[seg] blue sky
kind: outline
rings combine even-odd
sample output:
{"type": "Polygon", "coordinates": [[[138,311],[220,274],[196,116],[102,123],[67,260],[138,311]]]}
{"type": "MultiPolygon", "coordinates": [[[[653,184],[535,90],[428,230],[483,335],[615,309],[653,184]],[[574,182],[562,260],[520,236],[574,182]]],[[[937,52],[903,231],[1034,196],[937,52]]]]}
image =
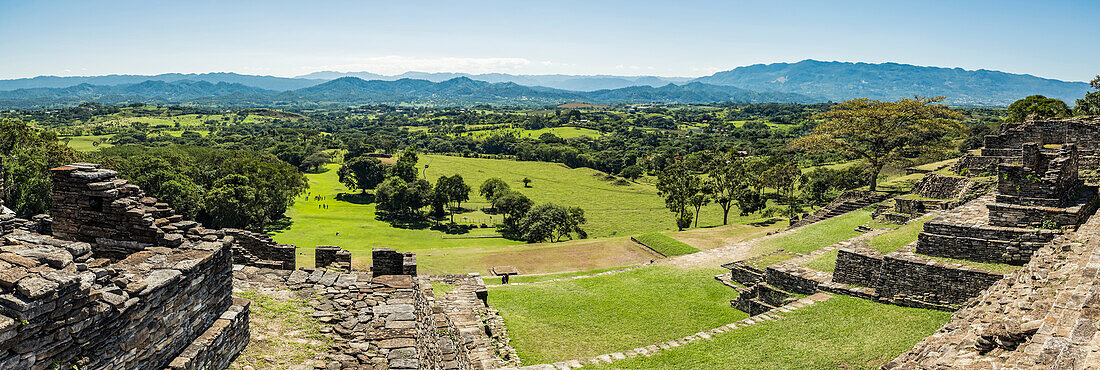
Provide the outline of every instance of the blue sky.
{"type": "Polygon", "coordinates": [[[285,76],[294,76],[322,70],[361,71],[392,74],[406,71],[537,74],[541,73],[698,76],[745,65],[808,59],[900,63],[1003,71],[1085,82],[1100,73],[1100,48],[1095,46],[1100,32],[1100,1],[808,1],[403,1],[146,1],[0,1],[0,79],[50,75],[149,74],[172,72],[231,72],[285,76]]]}

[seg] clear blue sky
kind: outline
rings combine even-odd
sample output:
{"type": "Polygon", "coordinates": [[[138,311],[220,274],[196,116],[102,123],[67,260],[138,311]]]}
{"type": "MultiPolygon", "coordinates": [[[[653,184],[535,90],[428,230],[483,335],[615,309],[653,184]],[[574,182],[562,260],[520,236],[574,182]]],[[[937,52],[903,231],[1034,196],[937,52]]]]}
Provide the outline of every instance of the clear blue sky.
{"type": "Polygon", "coordinates": [[[0,79],[46,75],[154,74],[168,72],[228,72],[290,76],[323,70],[360,71],[393,74],[409,70],[467,72],[605,74],[699,76],[744,65],[807,59],[903,63],[976,69],[983,68],[1085,82],[1100,72],[1100,22],[1100,1],[964,1],[818,1],[519,1],[242,1],[0,1],[0,79]]]}

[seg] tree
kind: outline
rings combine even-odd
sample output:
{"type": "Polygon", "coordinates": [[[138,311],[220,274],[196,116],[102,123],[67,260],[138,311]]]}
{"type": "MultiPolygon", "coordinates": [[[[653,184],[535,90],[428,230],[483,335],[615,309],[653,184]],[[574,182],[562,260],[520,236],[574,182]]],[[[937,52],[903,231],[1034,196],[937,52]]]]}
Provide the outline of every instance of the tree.
{"type": "Polygon", "coordinates": [[[206,205],[205,212],[208,217],[207,225],[218,228],[231,228],[254,229],[258,222],[263,216],[263,212],[255,206],[258,195],[258,191],[251,185],[249,180],[246,176],[233,174],[226,176],[215,182],[215,187],[208,192],[204,201],[206,205]]]}
{"type": "Polygon", "coordinates": [[[711,199],[708,188],[705,185],[701,191],[691,196],[689,200],[689,204],[694,208],[694,213],[696,216],[694,221],[696,229],[698,227],[698,223],[700,211],[702,207],[710,203],[711,199]]]}
{"type": "Polygon", "coordinates": [[[644,171],[641,166],[636,165],[631,165],[624,168],[620,171],[619,175],[629,180],[633,181],[639,179],[643,175],[644,171]]]}
{"type": "Polygon", "coordinates": [[[814,118],[826,121],[815,126],[809,134],[791,143],[795,147],[821,152],[838,152],[844,155],[859,157],[867,161],[870,169],[868,184],[871,191],[876,191],[878,176],[885,164],[902,159],[902,154],[948,149],[950,142],[943,137],[945,133],[962,131],[959,122],[963,115],[941,104],[935,104],[943,101],[944,97],[926,98],[918,97],[914,99],[904,99],[894,102],[865,99],[854,99],[836,105],[828,111],[818,114],[814,118]]]}
{"type": "Polygon", "coordinates": [[[331,161],[331,156],[323,151],[317,151],[303,159],[302,163],[300,167],[303,172],[312,173],[320,172],[323,166],[331,161]]]}
{"type": "MultiPolygon", "coordinates": [[[[1087,93],[1083,99],[1077,99],[1075,103],[1074,112],[1075,115],[1100,115],[1100,91],[1087,93]]],[[[1100,90],[1100,74],[1094,79],[1090,83],[1093,89],[1100,90]]]]}
{"type": "MultiPolygon", "coordinates": [[[[444,203],[451,204],[453,208],[459,208],[462,202],[469,200],[469,196],[470,188],[458,173],[450,177],[442,176],[437,180],[434,191],[435,196],[440,200],[444,201],[444,203]]],[[[454,211],[452,209],[451,214],[451,220],[453,224],[454,211]]]]}
{"type": "Polygon", "coordinates": [[[520,223],[525,239],[529,242],[540,242],[545,241],[556,242],[575,233],[584,237],[584,232],[578,227],[586,222],[583,210],[577,207],[565,207],[550,203],[536,206],[528,211],[520,223]]]}
{"type": "Polygon", "coordinates": [[[410,148],[405,150],[405,151],[395,164],[389,168],[388,176],[397,177],[407,182],[415,182],[419,177],[419,173],[417,168],[418,156],[415,150],[410,148]]]}
{"type": "Polygon", "coordinates": [[[19,215],[31,215],[44,213],[50,210],[52,186],[48,169],[77,161],[79,156],[70,148],[61,143],[55,133],[33,130],[20,120],[0,118],[0,192],[0,197],[5,205],[19,215]]]}
{"type": "Polygon", "coordinates": [[[503,215],[503,223],[506,229],[512,232],[516,232],[519,226],[519,222],[534,205],[532,201],[522,193],[515,191],[510,191],[500,196],[492,203],[492,207],[503,215]]]}
{"type": "Polygon", "coordinates": [[[1049,98],[1042,95],[1032,95],[1012,103],[1008,108],[1008,116],[1005,122],[1023,122],[1030,117],[1034,116],[1041,119],[1046,118],[1051,118],[1066,117],[1070,115],[1070,111],[1065,102],[1059,99],[1049,98]]]}
{"type": "Polygon", "coordinates": [[[340,182],[350,189],[358,189],[364,192],[369,189],[375,189],[385,178],[386,172],[386,167],[381,161],[376,158],[364,156],[360,156],[347,161],[337,172],[340,182]]]}
{"type": "Polygon", "coordinates": [[[723,225],[728,225],[728,214],[741,193],[750,190],[750,179],[746,172],[746,163],[743,159],[735,157],[726,152],[719,152],[714,154],[711,162],[708,167],[709,182],[714,201],[723,209],[723,225]]]}
{"type": "Polygon", "coordinates": [[[409,183],[398,177],[389,177],[378,186],[375,193],[376,208],[399,216],[408,216],[418,213],[421,208],[431,204],[433,197],[431,184],[425,180],[419,179],[409,183]]]}
{"type": "Polygon", "coordinates": [[[793,217],[801,212],[801,205],[795,194],[796,186],[801,177],[801,171],[795,162],[777,158],[777,162],[765,171],[762,176],[768,186],[776,189],[779,202],[787,204],[786,215],[788,218],[793,217]]]}
{"type": "Polygon", "coordinates": [[[663,171],[658,176],[658,181],[657,185],[658,193],[665,198],[666,207],[677,215],[677,226],[680,231],[687,227],[690,227],[690,217],[688,209],[692,196],[701,191],[702,187],[702,183],[699,177],[690,171],[683,161],[676,161],[671,164],[663,171]],[[685,227],[682,222],[685,218],[689,218],[688,224],[685,227]]]}
{"type": "Polygon", "coordinates": [[[494,177],[485,180],[479,189],[480,194],[488,201],[491,203],[499,196],[511,190],[510,187],[504,180],[494,177]]]}

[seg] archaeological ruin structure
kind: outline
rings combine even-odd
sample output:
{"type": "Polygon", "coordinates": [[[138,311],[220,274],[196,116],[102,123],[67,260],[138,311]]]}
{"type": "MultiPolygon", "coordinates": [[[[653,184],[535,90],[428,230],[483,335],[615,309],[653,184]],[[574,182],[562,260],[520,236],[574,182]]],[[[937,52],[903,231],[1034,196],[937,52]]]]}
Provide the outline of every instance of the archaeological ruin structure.
{"type": "Polygon", "coordinates": [[[232,236],[182,219],[166,205],[144,195],[138,187],[116,177],[117,173],[91,164],[77,164],[51,169],[54,190],[50,224],[5,219],[0,250],[0,369],[41,369],[73,366],[77,368],[176,369],[225,368],[248,343],[249,301],[232,298],[232,236]]]}

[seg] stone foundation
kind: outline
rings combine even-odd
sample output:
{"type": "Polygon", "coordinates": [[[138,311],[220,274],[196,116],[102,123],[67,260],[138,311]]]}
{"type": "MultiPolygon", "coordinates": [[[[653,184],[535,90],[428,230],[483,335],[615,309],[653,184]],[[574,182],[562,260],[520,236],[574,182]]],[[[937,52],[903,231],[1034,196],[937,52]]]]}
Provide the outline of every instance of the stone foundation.
{"type": "Polygon", "coordinates": [[[374,276],[387,275],[416,275],[417,271],[417,267],[414,253],[401,253],[389,248],[372,248],[372,272],[374,276]]]}
{"type": "Polygon", "coordinates": [[[343,249],[338,246],[317,246],[315,250],[315,266],[318,268],[322,268],[333,267],[347,271],[350,271],[352,267],[351,262],[351,252],[343,249]]]}
{"type": "Polygon", "coordinates": [[[234,263],[275,269],[294,270],[296,263],[296,246],[278,243],[266,235],[238,229],[223,229],[224,234],[234,237],[233,247],[234,257],[234,263]]]}

